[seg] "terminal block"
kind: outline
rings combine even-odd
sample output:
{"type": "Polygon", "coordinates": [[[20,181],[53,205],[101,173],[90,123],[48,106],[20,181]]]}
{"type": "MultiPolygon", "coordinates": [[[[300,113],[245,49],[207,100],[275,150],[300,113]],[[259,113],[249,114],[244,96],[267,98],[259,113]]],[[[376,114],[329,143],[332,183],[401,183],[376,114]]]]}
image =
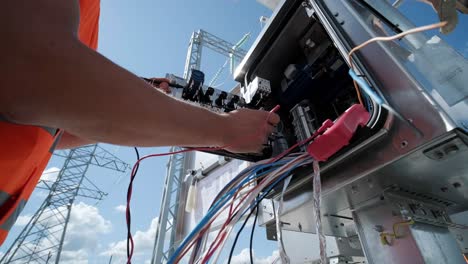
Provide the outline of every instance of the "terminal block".
{"type": "Polygon", "coordinates": [[[269,96],[271,93],[270,81],[269,80],[258,77],[257,77],[250,83],[249,83],[247,87],[242,87],[241,90],[241,94],[244,99],[245,99],[246,103],[253,107],[258,106],[261,101],[265,98],[269,96]]]}

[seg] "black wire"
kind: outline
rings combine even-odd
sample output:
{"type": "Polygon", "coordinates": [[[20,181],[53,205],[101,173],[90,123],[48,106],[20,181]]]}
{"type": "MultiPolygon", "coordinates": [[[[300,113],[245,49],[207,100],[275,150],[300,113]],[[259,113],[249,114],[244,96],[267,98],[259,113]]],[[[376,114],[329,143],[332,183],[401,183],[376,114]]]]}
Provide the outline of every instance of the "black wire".
{"type": "MultiPolygon", "coordinates": [[[[126,212],[127,220],[128,218],[127,225],[127,245],[126,250],[127,248],[127,259],[131,258],[130,257],[130,247],[131,227],[131,215],[130,208],[128,205],[128,212],[126,212]]],[[[139,168],[139,164],[138,162],[135,169],[135,173],[131,175],[130,181],[127,192],[127,200],[129,195],[129,194],[132,190],[133,184],[133,182],[137,174],[139,168]]],[[[136,154],[137,160],[137,161],[140,160],[140,155],[138,150],[135,146],[134,148],[136,154]]]]}
{"type": "Polygon", "coordinates": [[[253,208],[254,210],[251,210],[249,214],[246,218],[244,222],[241,227],[237,233],[234,241],[229,254],[228,263],[229,264],[231,263],[231,261],[235,247],[237,243],[238,239],[240,235],[254,211],[257,210],[258,210],[258,205],[260,203],[256,203],[258,204],[253,208]]]}
{"type": "MultiPolygon", "coordinates": [[[[263,199],[268,196],[269,193],[286,178],[286,176],[284,179],[277,182],[270,187],[272,187],[257,203],[251,211],[247,217],[246,220],[237,234],[234,242],[231,249],[228,264],[230,263],[232,257],[233,251],[236,245],[240,233],[245,226],[247,219],[249,219],[254,211],[253,209],[257,209],[256,219],[258,216],[258,206],[263,199]]],[[[201,246],[202,238],[199,238],[195,246],[195,248],[192,252],[192,255],[190,259],[193,262],[196,257],[197,257],[197,253],[201,246]]],[[[211,208],[222,194],[227,190],[228,185],[226,185],[218,194],[214,200],[213,201],[210,207],[211,208]]],[[[237,213],[236,213],[231,217],[231,221],[232,220],[237,213]]],[[[253,238],[251,238],[250,246],[252,247],[252,242],[253,238]]],[[[282,157],[278,160],[280,160],[287,156],[286,155],[282,157]]],[[[256,173],[261,173],[262,170],[261,170],[256,173]]],[[[253,236],[253,233],[251,233],[251,236],[253,236]]],[[[266,167],[265,170],[267,169],[266,167]]]]}
{"type": "MultiPolygon", "coordinates": [[[[241,227],[236,235],[235,239],[231,248],[230,254],[229,255],[228,264],[232,263],[231,262],[232,256],[239,237],[248,220],[251,216],[255,210],[251,210],[249,214],[241,227]]],[[[278,181],[272,185],[269,191],[263,195],[262,196],[256,203],[256,204],[253,209],[256,209],[256,219],[258,216],[258,208],[262,200],[266,198],[271,191],[278,185],[284,181],[287,177],[282,178],[284,179],[278,181]]],[[[254,223],[251,234],[250,241],[250,258],[251,264],[253,263],[253,252],[252,254],[253,249],[252,246],[254,229],[255,227],[255,221],[254,223]]]]}
{"type": "Polygon", "coordinates": [[[228,264],[230,264],[233,254],[235,248],[239,237],[245,226],[248,220],[252,215],[255,210],[256,214],[254,222],[252,229],[250,240],[250,253],[251,263],[253,263],[253,255],[252,251],[253,251],[252,245],[253,239],[253,235],[257,218],[258,216],[258,208],[261,202],[264,198],[268,196],[268,194],[272,191],[275,186],[281,182],[283,181],[279,181],[272,185],[272,187],[266,194],[262,196],[262,198],[257,201],[255,206],[250,212],[243,224],[236,235],[236,236],[231,248],[228,260],[228,264]]]}
{"type": "Polygon", "coordinates": [[[258,205],[257,203],[257,205],[256,212],[253,225],[252,228],[250,236],[250,242],[249,246],[250,252],[250,263],[253,264],[253,238],[255,230],[256,224],[258,217],[259,212],[258,205]]]}

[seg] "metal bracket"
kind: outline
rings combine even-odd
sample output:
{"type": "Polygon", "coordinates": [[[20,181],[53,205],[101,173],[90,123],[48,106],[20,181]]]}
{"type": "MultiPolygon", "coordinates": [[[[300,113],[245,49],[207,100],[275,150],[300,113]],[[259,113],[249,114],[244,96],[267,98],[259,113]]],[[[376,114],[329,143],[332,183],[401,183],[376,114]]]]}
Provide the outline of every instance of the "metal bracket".
{"type": "Polygon", "coordinates": [[[417,199],[407,195],[403,195],[397,192],[390,191],[385,193],[384,194],[385,198],[391,201],[399,210],[404,219],[410,220],[411,219],[418,223],[424,223],[437,226],[446,227],[456,228],[461,229],[468,229],[468,225],[457,224],[452,222],[449,216],[446,211],[445,207],[438,204],[434,202],[422,201],[421,199],[417,199]]]}

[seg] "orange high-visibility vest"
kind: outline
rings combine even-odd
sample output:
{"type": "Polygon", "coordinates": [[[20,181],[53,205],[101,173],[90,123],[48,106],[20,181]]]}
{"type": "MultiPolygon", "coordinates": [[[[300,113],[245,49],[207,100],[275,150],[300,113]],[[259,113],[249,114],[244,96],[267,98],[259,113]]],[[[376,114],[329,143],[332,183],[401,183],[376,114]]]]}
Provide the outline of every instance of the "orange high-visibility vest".
{"type": "MultiPolygon", "coordinates": [[[[46,167],[54,149],[60,138],[61,133],[60,129],[35,126],[14,124],[3,118],[0,112],[0,228],[0,245],[4,242],[10,229],[21,212],[39,180],[45,167],[46,167]]],[[[98,33],[98,28],[100,9],[100,0],[80,0],[80,14],[79,37],[82,42],[93,49],[97,49],[98,33]]]]}

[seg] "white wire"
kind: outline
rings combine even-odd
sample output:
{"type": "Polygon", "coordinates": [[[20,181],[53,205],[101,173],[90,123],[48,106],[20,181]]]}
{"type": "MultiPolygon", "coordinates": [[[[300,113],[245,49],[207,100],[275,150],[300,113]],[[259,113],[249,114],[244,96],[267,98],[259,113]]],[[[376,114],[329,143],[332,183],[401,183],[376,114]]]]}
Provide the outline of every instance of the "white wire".
{"type": "MultiPolygon", "coordinates": [[[[274,180],[284,172],[284,170],[295,165],[299,162],[303,161],[304,159],[308,157],[308,154],[302,154],[296,158],[292,161],[284,165],[268,175],[249,195],[244,201],[242,207],[237,212],[244,212],[247,208],[262,190],[274,180]]],[[[215,258],[213,263],[217,263],[217,261],[223,248],[225,243],[230,235],[232,231],[234,226],[239,220],[242,214],[236,213],[233,219],[230,223],[226,228],[226,235],[217,250],[215,258]]],[[[220,232],[224,232],[221,229],[220,232]]]]}
{"type": "Polygon", "coordinates": [[[316,232],[319,239],[320,251],[320,258],[322,264],[327,264],[326,249],[326,240],[323,231],[321,217],[321,186],[320,169],[318,161],[313,160],[313,168],[314,172],[313,179],[313,200],[315,212],[315,216],[316,232]]]}
{"type": "Polygon", "coordinates": [[[293,176],[289,176],[285,181],[283,187],[277,210],[276,211],[276,215],[275,217],[276,221],[277,239],[280,257],[283,264],[288,264],[290,263],[290,259],[286,252],[284,245],[282,233],[282,224],[280,218],[282,212],[284,200],[284,194],[289,184],[292,177],[293,176]]]}
{"type": "MultiPolygon", "coordinates": [[[[213,217],[216,218],[225,210],[232,204],[234,208],[234,206],[235,200],[240,200],[244,194],[243,192],[240,196],[239,194],[234,201],[229,202],[224,205],[213,217]]],[[[251,165],[249,169],[246,169],[245,173],[243,174],[246,176],[239,178],[239,181],[245,178],[251,171],[253,166],[265,164],[268,160],[262,160],[251,165]]],[[[203,253],[200,258],[199,257],[195,263],[196,263],[200,262],[207,252],[208,250],[206,246],[207,241],[206,236],[205,234],[202,238],[203,239],[205,244],[204,245],[201,250],[203,253]]],[[[292,157],[290,156],[296,156],[298,154],[292,154],[289,156],[284,157],[284,159],[289,160],[291,161],[285,165],[291,163],[296,159],[292,157]]],[[[193,239],[188,242],[188,246],[197,237],[196,235],[193,239]]],[[[233,185],[230,190],[232,190],[232,188],[237,187],[241,187],[233,185]]],[[[229,190],[226,190],[226,192],[229,192],[229,190]]],[[[205,232],[209,234],[209,231],[205,232]]]]}

